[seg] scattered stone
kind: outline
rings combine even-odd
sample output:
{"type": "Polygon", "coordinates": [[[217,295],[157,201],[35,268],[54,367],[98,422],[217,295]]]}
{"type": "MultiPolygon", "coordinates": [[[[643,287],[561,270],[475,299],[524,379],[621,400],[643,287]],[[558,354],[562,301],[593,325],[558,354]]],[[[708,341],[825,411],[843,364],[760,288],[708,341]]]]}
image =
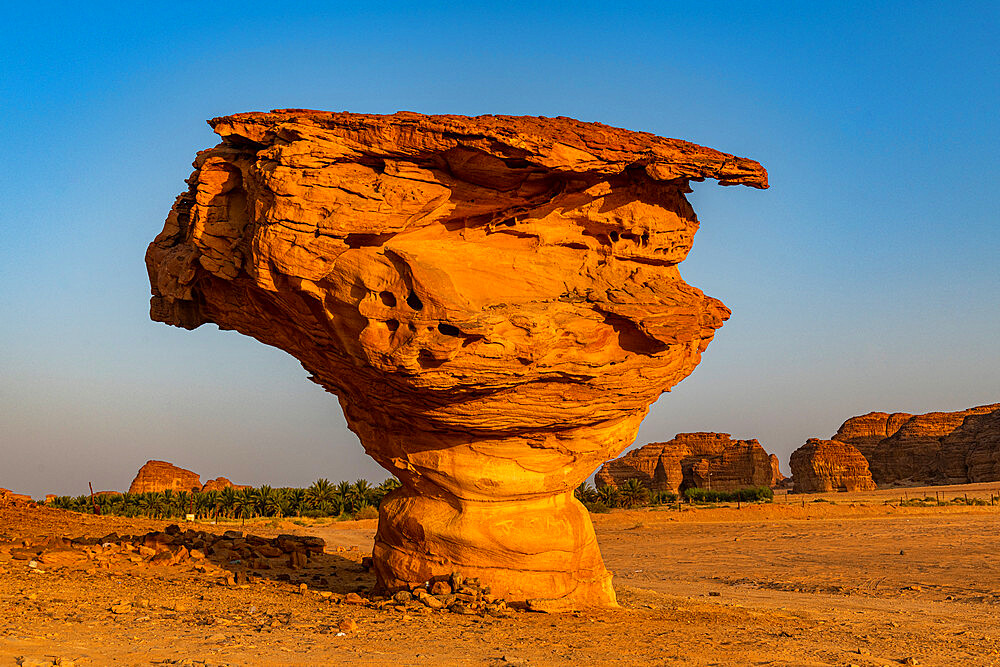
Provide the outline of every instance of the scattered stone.
{"type": "Polygon", "coordinates": [[[338,623],[338,627],[341,632],[346,633],[353,633],[358,630],[358,626],[355,620],[347,618],[342,620],[338,623]]]}

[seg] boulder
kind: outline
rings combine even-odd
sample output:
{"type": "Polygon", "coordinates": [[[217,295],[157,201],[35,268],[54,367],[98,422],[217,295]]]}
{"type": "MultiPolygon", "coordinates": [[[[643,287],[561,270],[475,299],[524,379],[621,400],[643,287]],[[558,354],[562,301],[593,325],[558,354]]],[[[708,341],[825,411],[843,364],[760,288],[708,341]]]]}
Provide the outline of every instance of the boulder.
{"type": "Polygon", "coordinates": [[[0,488],[0,507],[5,506],[21,506],[33,503],[33,499],[28,495],[16,493],[8,489],[0,488]]]}
{"type": "Polygon", "coordinates": [[[698,432],[677,434],[674,439],[666,442],[652,443],[631,451],[619,458],[605,463],[595,476],[595,483],[598,487],[609,486],[617,487],[631,479],[637,479],[647,488],[653,491],[678,493],[687,488],[709,488],[720,491],[728,491],[757,486],[776,486],[783,478],[779,470],[777,457],[766,452],[757,440],[732,440],[729,433],[698,432]]]}
{"type": "Polygon", "coordinates": [[[130,485],[129,493],[162,492],[166,490],[177,491],[200,491],[202,486],[199,475],[191,471],[176,466],[167,462],[151,460],[142,466],[130,485]]]}
{"type": "Polygon", "coordinates": [[[794,482],[794,492],[866,491],[876,489],[876,485],[872,479],[867,461],[858,449],[852,445],[836,440],[824,440],[812,438],[792,453],[789,462],[794,482]]]}
{"type": "Polygon", "coordinates": [[[616,604],[587,512],[571,492],[592,470],[631,443],[652,401],[692,371],[729,312],[723,304],[684,282],[677,267],[690,250],[698,221],[686,198],[690,182],[711,178],[723,184],[767,188],[766,172],[758,163],[685,142],[566,118],[427,116],[408,112],[382,116],[289,109],[229,116],[209,121],[223,142],[197,155],[194,172],[146,255],[153,319],[189,329],[211,322],[288,351],[301,362],[314,381],[338,396],[349,425],[370,455],[403,484],[383,500],[372,558],[379,588],[405,590],[459,568],[509,600],[565,598],[578,605],[616,604]]]}

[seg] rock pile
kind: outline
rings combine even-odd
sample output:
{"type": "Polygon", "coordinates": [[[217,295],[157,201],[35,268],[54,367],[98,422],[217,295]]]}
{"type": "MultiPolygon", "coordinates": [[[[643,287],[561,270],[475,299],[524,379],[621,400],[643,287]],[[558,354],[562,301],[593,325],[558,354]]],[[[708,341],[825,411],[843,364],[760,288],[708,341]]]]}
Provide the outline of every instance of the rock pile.
{"type": "Polygon", "coordinates": [[[113,533],[97,538],[46,537],[15,543],[0,544],[0,551],[7,551],[14,560],[29,560],[48,567],[89,564],[99,568],[109,568],[116,563],[154,566],[193,565],[204,571],[221,571],[219,564],[227,568],[237,567],[242,570],[267,570],[277,567],[300,569],[308,565],[311,557],[324,552],[325,542],[319,537],[283,535],[273,538],[245,535],[239,531],[227,531],[221,535],[202,531],[182,530],[178,525],[170,525],[163,531],[136,536],[123,536],[113,533]]]}
{"type": "Polygon", "coordinates": [[[617,487],[631,479],[637,479],[647,488],[654,491],[678,493],[688,488],[708,488],[719,491],[729,491],[758,486],[774,487],[783,479],[779,469],[777,457],[766,452],[757,440],[732,440],[729,433],[698,432],[677,434],[674,439],[667,442],[651,443],[604,464],[595,477],[595,485],[617,487]]]}
{"type": "Polygon", "coordinates": [[[790,466],[794,482],[794,492],[862,491],[875,489],[876,485],[872,480],[867,461],[857,448],[844,442],[833,440],[823,440],[812,438],[790,455],[790,466]]]}
{"type": "Polygon", "coordinates": [[[349,425],[370,454],[403,484],[383,501],[374,551],[375,575],[386,589],[405,588],[460,569],[511,600],[523,599],[532,591],[594,605],[616,604],[587,512],[571,493],[595,468],[630,444],[652,401],[691,372],[729,312],[724,305],[684,282],[677,268],[689,251],[699,223],[685,196],[691,181],[712,180],[767,188],[767,173],[758,163],[685,142],[566,118],[427,116],[407,112],[386,116],[287,109],[217,118],[209,121],[222,143],[198,154],[190,180],[146,254],[153,319],[189,329],[211,322],[287,351],[301,361],[313,380],[337,395],[349,425]]]}

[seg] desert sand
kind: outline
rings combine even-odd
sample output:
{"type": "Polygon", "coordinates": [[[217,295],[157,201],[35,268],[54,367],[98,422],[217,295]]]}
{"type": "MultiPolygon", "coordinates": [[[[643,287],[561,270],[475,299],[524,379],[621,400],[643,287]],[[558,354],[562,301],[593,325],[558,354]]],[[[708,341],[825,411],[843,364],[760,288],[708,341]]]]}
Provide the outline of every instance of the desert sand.
{"type": "Polygon", "coordinates": [[[375,577],[360,566],[373,544],[376,521],[336,522],[284,520],[237,525],[181,525],[220,533],[231,528],[266,537],[287,533],[323,537],[327,551],[304,570],[264,570],[251,584],[228,585],[223,571],[199,572],[188,564],[157,568],[124,560],[104,570],[90,563],[45,569],[10,557],[11,547],[40,536],[102,536],[113,531],[123,535],[163,529],[167,522],[81,515],[43,507],[0,510],[0,648],[3,664],[196,664],[233,665],[362,664],[547,665],[551,664],[688,665],[988,665],[1000,662],[1000,627],[995,612],[1000,599],[999,506],[897,507],[899,499],[927,496],[987,498],[1000,493],[1000,483],[856,493],[779,496],[774,504],[705,508],[647,508],[593,516],[596,532],[621,608],[554,614],[515,611],[506,617],[429,612],[414,604],[404,609],[344,604],[346,592],[371,590],[375,577]],[[357,629],[340,633],[344,620],[354,620],[357,629]]]}

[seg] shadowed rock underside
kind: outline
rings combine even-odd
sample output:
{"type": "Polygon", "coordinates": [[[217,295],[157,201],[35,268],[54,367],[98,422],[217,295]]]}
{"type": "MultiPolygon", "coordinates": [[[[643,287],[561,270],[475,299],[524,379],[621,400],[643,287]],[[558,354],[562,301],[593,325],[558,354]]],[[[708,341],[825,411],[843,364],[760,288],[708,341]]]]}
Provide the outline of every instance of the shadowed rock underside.
{"type": "Polygon", "coordinates": [[[197,156],[194,173],[147,253],[153,319],[188,328],[212,321],[294,354],[320,385],[338,396],[348,422],[370,455],[403,482],[382,504],[373,558],[381,587],[391,590],[456,570],[479,577],[503,598],[551,597],[575,604],[613,605],[615,599],[586,511],[571,492],[592,470],[632,442],[639,424],[656,397],[690,373],[729,310],[682,280],[676,266],[688,253],[698,222],[685,196],[693,179],[766,188],[766,172],[757,163],[684,142],[564,118],[427,116],[405,112],[388,116],[286,110],[236,115],[209,121],[223,142],[197,156]]]}

